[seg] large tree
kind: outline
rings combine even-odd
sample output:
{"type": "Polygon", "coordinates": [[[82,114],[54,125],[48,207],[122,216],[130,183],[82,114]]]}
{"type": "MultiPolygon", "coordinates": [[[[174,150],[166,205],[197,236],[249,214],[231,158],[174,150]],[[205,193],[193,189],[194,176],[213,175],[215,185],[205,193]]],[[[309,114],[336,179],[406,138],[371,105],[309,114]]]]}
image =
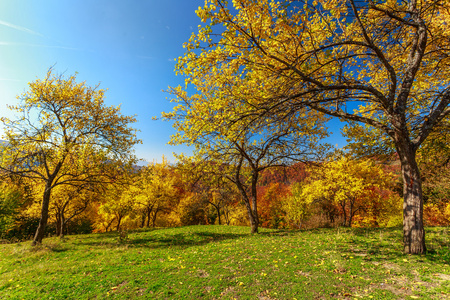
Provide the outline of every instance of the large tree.
{"type": "Polygon", "coordinates": [[[234,85],[242,98],[251,99],[251,109],[237,118],[273,115],[301,109],[306,107],[328,115],[369,125],[385,133],[393,143],[401,162],[404,200],[404,252],[418,254],[426,251],[423,223],[423,203],[421,177],[416,160],[416,152],[434,129],[450,111],[450,32],[448,28],[450,21],[450,2],[446,0],[367,0],[277,1],[233,0],[233,7],[228,7],[228,1],[216,0],[207,0],[204,7],[198,9],[197,13],[205,24],[185,45],[188,52],[178,60],[177,71],[187,77],[186,84],[205,86],[201,81],[215,81],[211,85],[218,91],[234,85]],[[252,84],[263,81],[256,94],[252,84]]]}
{"type": "Polygon", "coordinates": [[[10,173],[33,179],[43,186],[42,203],[40,220],[32,245],[42,242],[47,224],[52,190],[58,185],[78,185],[88,182],[92,184],[98,183],[111,182],[117,169],[133,161],[132,146],[138,142],[135,135],[135,130],[128,125],[136,121],[134,117],[121,115],[119,107],[109,106],[104,105],[104,96],[105,90],[87,86],[85,82],[77,83],[75,75],[67,77],[53,74],[51,69],[43,80],[38,79],[29,84],[29,89],[20,96],[20,104],[9,107],[19,115],[13,120],[2,118],[6,130],[5,137],[8,143],[3,147],[0,167],[6,174],[10,173]]]}
{"type": "Polygon", "coordinates": [[[184,143],[195,146],[194,154],[198,160],[197,164],[206,163],[205,168],[216,168],[230,181],[234,183],[239,191],[246,206],[252,233],[258,233],[259,222],[257,206],[257,184],[262,171],[275,166],[285,166],[293,161],[308,161],[318,157],[319,150],[318,141],[328,134],[324,125],[325,118],[319,113],[312,112],[307,109],[286,112],[275,117],[271,115],[265,115],[263,119],[258,116],[241,119],[237,118],[252,109],[252,97],[241,97],[240,87],[244,87],[258,93],[258,84],[264,84],[264,81],[249,83],[246,78],[239,79],[242,85],[234,85],[223,82],[228,88],[216,89],[217,81],[208,81],[210,73],[198,74],[196,87],[199,93],[190,95],[179,87],[171,90],[179,104],[172,113],[163,114],[164,117],[177,120],[173,125],[179,132],[172,137],[171,143],[176,144],[184,143]]]}

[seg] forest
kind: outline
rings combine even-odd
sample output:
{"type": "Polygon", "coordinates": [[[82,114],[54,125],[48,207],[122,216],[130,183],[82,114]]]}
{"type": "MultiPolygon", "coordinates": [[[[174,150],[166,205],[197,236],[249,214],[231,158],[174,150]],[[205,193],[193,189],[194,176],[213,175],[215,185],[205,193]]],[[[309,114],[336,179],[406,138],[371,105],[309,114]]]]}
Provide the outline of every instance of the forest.
{"type": "MultiPolygon", "coordinates": [[[[250,196],[251,168],[243,166],[239,177],[245,193],[241,194],[235,182],[227,178],[236,167],[215,161],[194,162],[191,157],[183,157],[175,164],[171,164],[163,157],[162,163],[153,163],[145,166],[129,165],[117,165],[113,168],[111,160],[103,161],[92,174],[80,173],[79,177],[68,185],[63,181],[76,175],[75,160],[83,159],[77,150],[69,160],[68,170],[57,178],[64,183],[53,188],[48,209],[48,223],[45,230],[45,236],[58,236],[62,238],[66,235],[114,231],[125,233],[140,228],[155,228],[194,225],[230,225],[251,226],[245,198],[250,196]],[[104,177],[94,177],[97,173],[104,177]]],[[[323,161],[298,162],[283,166],[274,166],[261,171],[256,186],[254,210],[258,221],[257,226],[275,229],[300,229],[327,228],[340,226],[366,228],[402,226],[402,204],[401,177],[398,157],[386,157],[356,158],[340,152],[330,154],[323,161]]],[[[11,174],[3,178],[1,200],[1,237],[4,241],[15,242],[32,239],[41,220],[42,208],[42,197],[46,182],[34,177],[11,174]]],[[[450,206],[448,181],[450,177],[448,162],[443,159],[440,153],[433,152],[431,157],[429,153],[420,161],[421,172],[427,175],[424,185],[424,221],[426,226],[450,226],[450,206]]],[[[32,173],[45,172],[46,166],[34,163],[32,173]]],[[[53,166],[47,156],[48,169],[53,166]]]]}
{"type": "Polygon", "coordinates": [[[189,145],[194,149],[192,156],[178,155],[176,162],[170,163],[164,158],[162,162],[139,166],[132,147],[140,142],[133,127],[136,117],[123,115],[119,107],[107,106],[104,100],[106,90],[77,81],[77,75],[65,76],[50,68],[45,78],[34,80],[20,97],[20,104],[9,108],[17,114],[17,118],[1,118],[6,131],[1,151],[0,239],[12,242],[32,239],[34,245],[41,244],[45,236],[117,231],[126,236],[128,231],[146,227],[170,227],[207,224],[248,226],[250,233],[259,233],[260,227],[298,230],[325,227],[402,227],[404,253],[421,254],[426,252],[424,226],[448,226],[450,222],[449,150],[450,56],[450,4],[446,1],[372,1],[364,2],[341,0],[307,1],[235,1],[207,0],[196,12],[203,23],[185,44],[185,54],[177,59],[176,73],[185,78],[185,86],[169,87],[167,91],[175,105],[172,111],[163,113],[158,119],[172,122],[177,133],[170,138],[170,143],[189,145]],[[346,122],[342,132],[349,144],[343,149],[336,149],[323,141],[330,133],[328,123],[334,117],[346,122]]]}

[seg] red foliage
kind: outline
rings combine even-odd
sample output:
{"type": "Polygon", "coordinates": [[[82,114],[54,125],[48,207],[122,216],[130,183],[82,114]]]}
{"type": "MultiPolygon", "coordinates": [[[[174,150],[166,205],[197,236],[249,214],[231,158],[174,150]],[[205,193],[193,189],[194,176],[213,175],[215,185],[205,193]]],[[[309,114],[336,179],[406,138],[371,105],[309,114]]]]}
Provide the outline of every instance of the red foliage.
{"type": "Polygon", "coordinates": [[[260,223],[262,227],[277,228],[287,228],[287,223],[284,218],[285,214],[283,210],[283,199],[290,194],[290,189],[288,185],[282,183],[274,182],[267,186],[258,188],[259,200],[258,206],[260,223]]]}
{"type": "Polygon", "coordinates": [[[445,215],[445,209],[446,203],[442,203],[440,204],[428,204],[424,205],[424,222],[426,226],[449,226],[450,222],[449,218],[445,215]]]}

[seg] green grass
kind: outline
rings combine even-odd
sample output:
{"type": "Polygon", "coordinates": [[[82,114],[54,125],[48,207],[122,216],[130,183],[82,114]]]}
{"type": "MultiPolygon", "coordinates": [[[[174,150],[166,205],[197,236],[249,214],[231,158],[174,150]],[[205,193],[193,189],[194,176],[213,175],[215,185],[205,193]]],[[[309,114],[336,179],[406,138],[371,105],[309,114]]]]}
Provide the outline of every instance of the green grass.
{"type": "Polygon", "coordinates": [[[412,256],[402,254],[401,229],[325,229],[302,231],[280,231],[263,229],[259,235],[250,235],[248,227],[218,226],[191,226],[186,227],[129,232],[124,241],[115,233],[69,236],[62,240],[55,238],[45,239],[42,246],[32,248],[29,242],[16,244],[0,245],[0,299],[164,299],[375,299],[450,299],[450,269],[449,228],[427,228],[428,255],[412,256]]]}

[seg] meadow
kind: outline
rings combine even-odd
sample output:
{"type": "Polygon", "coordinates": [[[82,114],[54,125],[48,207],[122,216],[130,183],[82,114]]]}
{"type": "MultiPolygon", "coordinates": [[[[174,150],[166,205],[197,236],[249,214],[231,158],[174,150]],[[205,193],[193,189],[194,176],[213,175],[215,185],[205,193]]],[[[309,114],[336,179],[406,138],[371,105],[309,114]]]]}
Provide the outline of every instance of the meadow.
{"type": "Polygon", "coordinates": [[[190,226],[174,228],[138,230],[120,234],[116,232],[97,234],[67,236],[62,240],[56,237],[46,238],[40,246],[32,247],[30,242],[0,245],[0,299],[245,299],[450,299],[450,269],[449,228],[443,227],[426,228],[428,253],[424,255],[406,255],[402,253],[402,228],[373,229],[335,228],[294,231],[264,229],[258,234],[250,235],[248,227],[217,226],[190,226]]]}

